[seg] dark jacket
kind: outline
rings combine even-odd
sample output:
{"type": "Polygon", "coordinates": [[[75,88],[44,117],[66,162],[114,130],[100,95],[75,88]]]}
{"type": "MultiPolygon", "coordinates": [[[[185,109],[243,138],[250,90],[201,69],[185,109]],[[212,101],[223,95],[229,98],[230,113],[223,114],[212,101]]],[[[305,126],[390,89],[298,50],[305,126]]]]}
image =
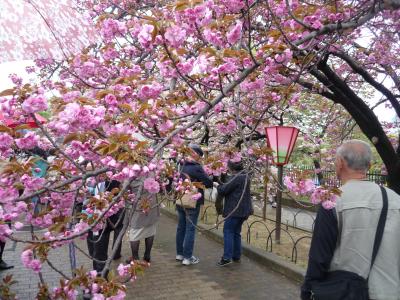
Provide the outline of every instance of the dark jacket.
{"type": "MultiPolygon", "coordinates": [[[[211,188],[213,187],[213,183],[212,181],[205,172],[203,168],[199,163],[195,162],[191,162],[185,161],[181,167],[181,174],[187,174],[192,182],[199,182],[203,184],[206,188],[211,188]]],[[[197,206],[204,204],[204,191],[203,189],[199,189],[200,192],[202,196],[201,197],[197,202],[197,206]]],[[[185,178],[185,175],[182,175],[182,178],[185,178]]]]}
{"type": "Polygon", "coordinates": [[[218,186],[218,194],[225,197],[223,213],[223,217],[227,217],[229,215],[233,217],[247,218],[249,215],[253,214],[253,209],[250,191],[250,175],[245,173],[242,173],[231,176],[225,184],[218,186]],[[238,208],[235,210],[236,206],[238,208]],[[234,212],[231,214],[232,210],[234,212]]]}
{"type": "Polygon", "coordinates": [[[328,272],[335,249],[338,236],[338,225],[334,209],[330,210],[325,209],[320,205],[316,218],[314,228],[309,255],[309,259],[308,266],[304,282],[301,288],[301,300],[311,300],[311,282],[324,279],[328,272]]]}
{"type": "MultiPolygon", "coordinates": [[[[118,228],[122,228],[123,226],[123,221],[125,212],[125,208],[121,208],[117,213],[113,215],[108,218],[108,225],[112,228],[110,229],[118,228]]],[[[121,183],[115,180],[110,181],[106,179],[105,184],[105,190],[109,192],[110,192],[115,188],[121,188],[121,183]]]]}

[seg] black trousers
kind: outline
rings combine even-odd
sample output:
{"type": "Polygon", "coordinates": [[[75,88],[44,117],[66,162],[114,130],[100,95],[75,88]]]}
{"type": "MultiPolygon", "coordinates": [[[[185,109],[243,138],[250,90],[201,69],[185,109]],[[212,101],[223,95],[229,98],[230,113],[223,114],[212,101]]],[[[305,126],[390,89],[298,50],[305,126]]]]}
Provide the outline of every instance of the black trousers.
{"type": "Polygon", "coordinates": [[[5,246],[6,243],[1,241],[0,242],[0,261],[2,261],[2,257],[5,246]]]}
{"type": "MultiPolygon", "coordinates": [[[[114,230],[113,249],[116,240],[118,236],[122,229],[123,225],[124,212],[121,211],[116,214],[112,216],[107,220],[107,224],[103,229],[98,232],[98,235],[94,235],[92,231],[89,232],[87,239],[89,254],[91,256],[97,260],[93,260],[93,269],[97,271],[97,272],[101,272],[105,266],[105,262],[108,258],[108,249],[110,237],[110,233],[114,230]],[[121,216],[120,222],[118,221],[121,216]],[[113,226],[115,224],[118,226],[113,226]],[[104,262],[97,262],[102,261],[104,262]]],[[[122,242],[118,248],[115,257],[121,257],[121,252],[122,242]]]]}
{"type": "MultiPolygon", "coordinates": [[[[0,241],[0,262],[2,261],[2,257],[6,243],[7,242],[4,242],[0,241]]],[[[6,222],[6,223],[11,229],[11,225],[10,222],[6,222]]],[[[21,196],[21,193],[20,194],[21,196]]]]}

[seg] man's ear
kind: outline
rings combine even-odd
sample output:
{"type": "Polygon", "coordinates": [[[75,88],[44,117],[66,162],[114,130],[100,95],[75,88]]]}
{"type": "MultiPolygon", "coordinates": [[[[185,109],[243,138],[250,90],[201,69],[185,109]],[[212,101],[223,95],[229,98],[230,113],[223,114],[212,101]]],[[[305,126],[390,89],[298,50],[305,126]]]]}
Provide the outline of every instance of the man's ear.
{"type": "Polygon", "coordinates": [[[344,166],[344,162],[345,163],[343,159],[344,158],[338,157],[337,158],[335,164],[336,164],[336,168],[337,170],[341,170],[344,166]]]}

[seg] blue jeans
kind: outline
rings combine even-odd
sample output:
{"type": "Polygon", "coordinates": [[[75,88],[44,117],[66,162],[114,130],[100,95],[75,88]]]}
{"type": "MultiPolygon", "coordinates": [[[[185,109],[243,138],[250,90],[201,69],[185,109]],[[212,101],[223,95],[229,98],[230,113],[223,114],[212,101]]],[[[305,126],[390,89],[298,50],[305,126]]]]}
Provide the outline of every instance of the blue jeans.
{"type": "Polygon", "coordinates": [[[246,219],[237,217],[230,217],[225,220],[223,231],[224,239],[224,251],[223,258],[226,260],[236,259],[240,259],[241,255],[241,233],[242,225],[246,219]]]}
{"type": "Polygon", "coordinates": [[[182,207],[178,206],[176,207],[178,214],[178,223],[176,235],[176,247],[177,255],[181,255],[185,258],[191,258],[193,253],[194,244],[195,238],[195,232],[198,218],[200,210],[200,205],[194,209],[188,209],[184,210],[182,207]]]}

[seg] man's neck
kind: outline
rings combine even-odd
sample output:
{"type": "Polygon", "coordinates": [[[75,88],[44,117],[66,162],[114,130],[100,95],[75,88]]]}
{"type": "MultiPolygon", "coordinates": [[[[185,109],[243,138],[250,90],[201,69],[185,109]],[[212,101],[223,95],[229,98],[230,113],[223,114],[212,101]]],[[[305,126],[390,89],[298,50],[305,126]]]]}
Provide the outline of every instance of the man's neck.
{"type": "Polygon", "coordinates": [[[353,172],[342,176],[341,180],[343,184],[351,180],[360,180],[358,181],[367,180],[366,173],[353,172]]]}

